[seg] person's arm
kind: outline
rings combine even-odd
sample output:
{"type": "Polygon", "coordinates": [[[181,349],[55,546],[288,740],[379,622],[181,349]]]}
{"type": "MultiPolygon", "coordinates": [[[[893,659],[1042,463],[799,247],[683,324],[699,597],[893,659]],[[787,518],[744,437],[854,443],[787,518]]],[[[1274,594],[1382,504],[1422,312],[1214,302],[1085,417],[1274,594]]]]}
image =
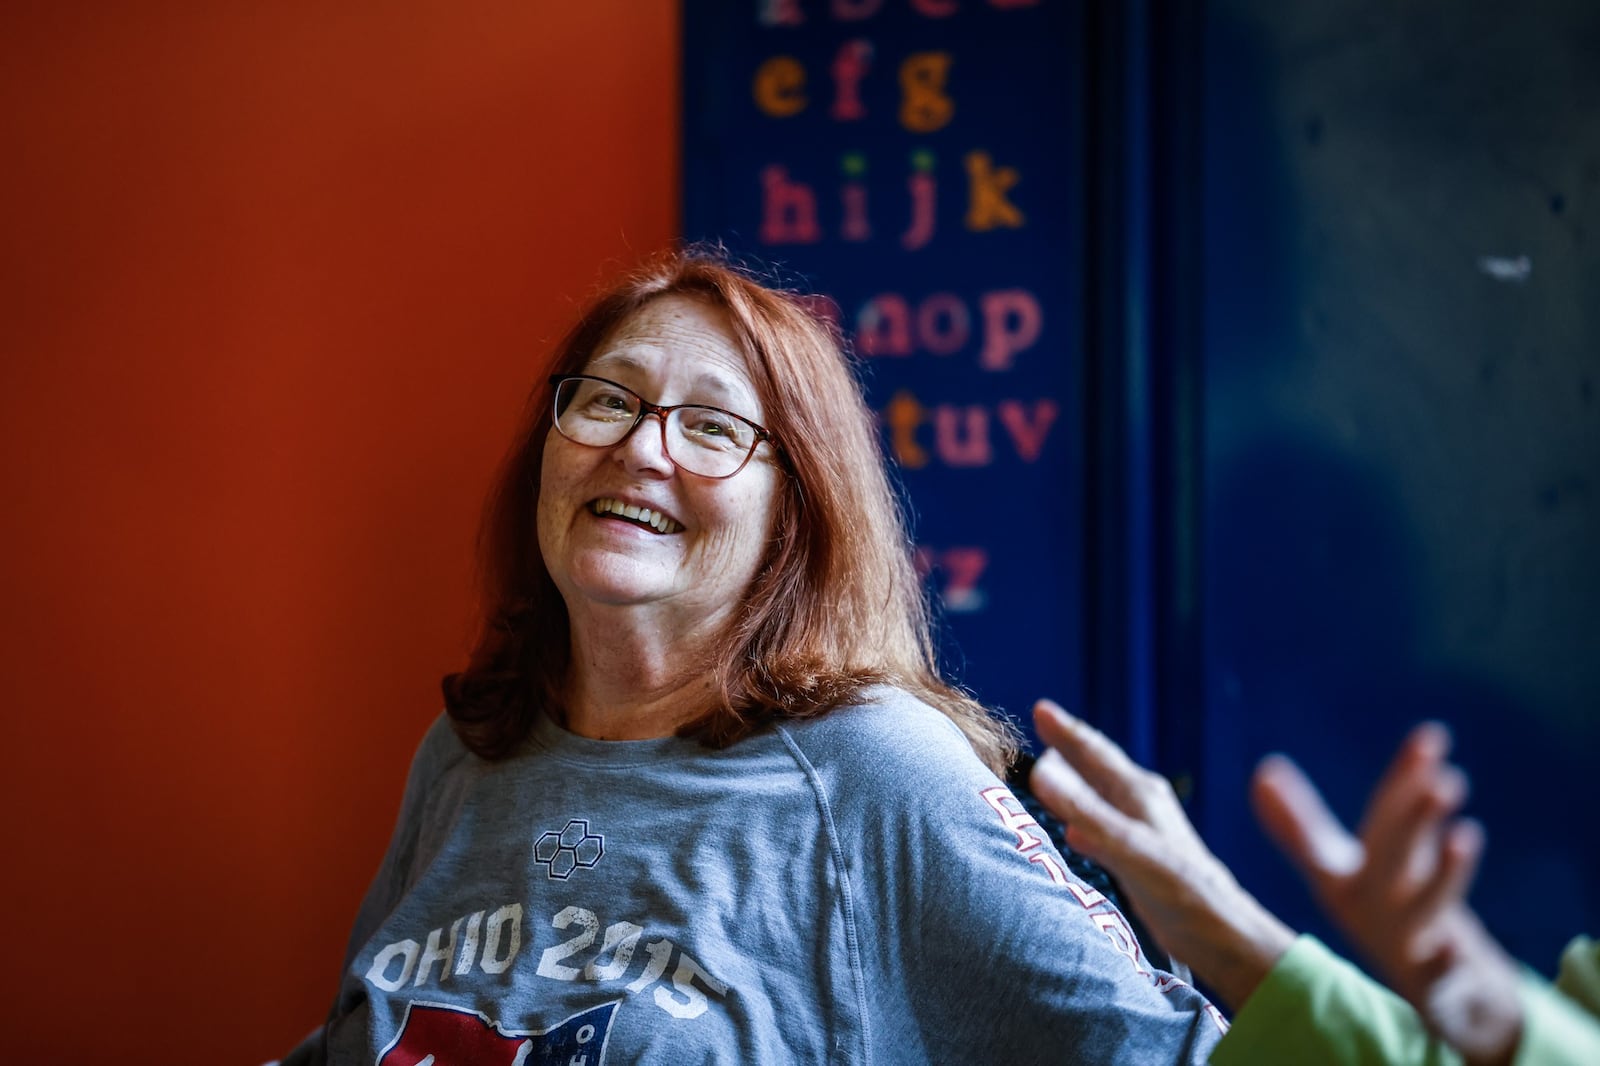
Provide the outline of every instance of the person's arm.
{"type": "Polygon", "coordinates": [[[1234,1027],[1213,1058],[1218,1062],[1263,1061],[1298,1045],[1295,1058],[1321,1061],[1422,1063],[1454,1061],[1434,1037],[1441,1036],[1476,1062],[1515,1062],[1532,1066],[1600,1061],[1600,1024],[1577,1008],[1586,988],[1600,988],[1600,964],[1581,938],[1561,977],[1580,990],[1569,1000],[1511,962],[1463,901],[1483,842],[1476,824],[1452,820],[1465,795],[1465,777],[1444,761],[1449,739],[1440,727],[1425,724],[1408,738],[1372,798],[1359,841],[1345,831],[1298,768],[1281,756],[1265,759],[1253,782],[1256,810],[1270,833],[1305,875],[1329,913],[1423,1015],[1305,936],[1282,952],[1270,918],[1203,845],[1165,781],[1133,764],[1111,741],[1046,700],[1035,709],[1040,735],[1055,749],[1040,760],[1032,782],[1038,798],[1069,823],[1068,841],[1115,873],[1152,931],[1238,1010],[1234,1027]]]}
{"type": "Polygon", "coordinates": [[[1400,998],[1310,936],[1301,935],[1236,1014],[1230,1032],[1214,1051],[1210,1062],[1215,1066],[1294,1062],[1302,1066],[1383,1063],[1398,1066],[1457,1066],[1461,1061],[1459,1053],[1430,1034],[1416,1012],[1400,998]]]}
{"type": "Polygon", "coordinates": [[[1600,1062],[1600,1020],[1595,1013],[1600,1006],[1600,947],[1583,936],[1572,941],[1563,956],[1557,983],[1552,986],[1531,973],[1523,972],[1520,984],[1520,999],[1523,1015],[1523,1030],[1513,1062],[1516,1066],[1590,1066],[1600,1062]]]}
{"type": "Polygon", "coordinates": [[[1187,964],[1233,1010],[1241,1007],[1295,940],[1294,933],[1239,885],[1228,869],[1203,845],[1166,779],[1135,764],[1111,740],[1046,700],[1035,708],[1037,731],[1050,748],[1038,761],[1030,781],[1035,795],[1067,824],[1067,843],[1109,869],[1118,879],[1130,903],[1164,948],[1187,964]]]}
{"type": "Polygon", "coordinates": [[[1314,1064],[1394,1063],[1421,1066],[1455,1066],[1460,1056],[1431,1036],[1414,1009],[1309,936],[1296,937],[1243,888],[1200,840],[1166,780],[1137,766],[1110,740],[1046,700],[1035,711],[1040,736],[1052,747],[1039,761],[1031,781],[1035,795],[1068,824],[1068,842],[1109,868],[1158,940],[1195,970],[1236,1012],[1231,1030],[1214,1050],[1210,1060],[1221,1066],[1290,1061],[1314,1064]]]}
{"type": "Polygon", "coordinates": [[[1309,779],[1289,760],[1277,755],[1264,760],[1253,781],[1252,796],[1261,824],[1307,881],[1323,909],[1394,990],[1412,1004],[1433,1031],[1461,1051],[1469,1063],[1509,1063],[1522,1028],[1517,966],[1484,928],[1465,900],[1484,842],[1479,825],[1453,817],[1466,796],[1466,776],[1445,761],[1450,739],[1442,726],[1427,722],[1409,734],[1371,798],[1357,839],[1329,811],[1309,779]]]}

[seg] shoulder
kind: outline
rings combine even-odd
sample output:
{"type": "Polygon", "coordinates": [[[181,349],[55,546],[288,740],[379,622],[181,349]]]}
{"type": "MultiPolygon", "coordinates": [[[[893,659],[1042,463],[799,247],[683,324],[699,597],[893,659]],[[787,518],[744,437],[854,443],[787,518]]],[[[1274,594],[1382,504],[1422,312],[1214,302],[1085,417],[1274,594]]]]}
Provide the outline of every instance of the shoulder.
{"type": "Polygon", "coordinates": [[[453,730],[447,713],[441,712],[431,723],[420,742],[413,758],[411,775],[413,779],[422,778],[424,782],[471,758],[471,754],[458,738],[453,730]]]}
{"type": "Polygon", "coordinates": [[[452,729],[447,713],[440,713],[432,722],[424,734],[412,758],[406,782],[401,814],[402,823],[413,822],[422,816],[423,812],[436,804],[440,785],[450,776],[478,760],[462,743],[452,729]]]}
{"type": "Polygon", "coordinates": [[[851,775],[911,771],[926,773],[937,765],[954,769],[964,777],[973,774],[990,776],[955,723],[939,710],[902,690],[885,685],[867,690],[858,703],[836,709],[818,718],[784,724],[779,728],[793,749],[820,772],[834,771],[851,775]]]}
{"type": "Polygon", "coordinates": [[[863,832],[906,831],[914,824],[944,832],[953,830],[964,810],[981,818],[984,792],[1001,784],[975,754],[959,728],[942,712],[902,690],[884,687],[869,690],[858,704],[837,709],[816,719],[784,724],[778,730],[820,798],[842,824],[859,823],[863,832]]]}

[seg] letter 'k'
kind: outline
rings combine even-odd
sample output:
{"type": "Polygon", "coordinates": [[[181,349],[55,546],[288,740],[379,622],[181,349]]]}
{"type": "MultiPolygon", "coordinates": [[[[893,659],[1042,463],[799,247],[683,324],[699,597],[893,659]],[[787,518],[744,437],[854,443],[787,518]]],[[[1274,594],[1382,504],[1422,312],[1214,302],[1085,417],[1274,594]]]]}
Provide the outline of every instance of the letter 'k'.
{"type": "Polygon", "coordinates": [[[971,151],[964,157],[969,180],[969,208],[965,222],[968,230],[983,231],[999,227],[1020,228],[1025,220],[1021,211],[1006,198],[1006,193],[1021,179],[1015,168],[1005,166],[995,167],[988,153],[981,151],[971,151]]]}

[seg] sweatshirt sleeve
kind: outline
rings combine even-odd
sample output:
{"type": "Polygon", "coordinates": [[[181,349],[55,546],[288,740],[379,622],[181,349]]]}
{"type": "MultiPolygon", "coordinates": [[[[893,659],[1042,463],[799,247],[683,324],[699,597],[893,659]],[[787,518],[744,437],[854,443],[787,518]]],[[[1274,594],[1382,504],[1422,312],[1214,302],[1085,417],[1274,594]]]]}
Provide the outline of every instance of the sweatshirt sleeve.
{"type": "Polygon", "coordinates": [[[1232,1028],[1212,1055],[1212,1063],[1223,1066],[1292,1061],[1313,1064],[1393,1063],[1397,1066],[1454,1066],[1462,1061],[1458,1053],[1429,1034],[1422,1021],[1409,1004],[1309,935],[1300,935],[1233,1019],[1232,1028]]]}
{"type": "Polygon", "coordinates": [[[889,705],[834,713],[797,741],[828,812],[856,932],[857,977],[874,1062],[1205,1062],[1227,1023],[1194,988],[1148,964],[1124,918],[1104,896],[1072,875],[1047,836],[1012,793],[979,763],[959,731],[939,712],[906,697],[889,705]]]}
{"type": "MultiPolygon", "coordinates": [[[[1420,1017],[1407,1003],[1313,938],[1303,935],[1297,940],[1234,1019],[1233,1026],[1211,1057],[1217,1066],[1288,1061],[1331,1064],[1381,1062],[1404,1066],[1461,1063],[1459,1054],[1429,1034],[1420,1017]]],[[[1578,1066],[1600,1062],[1600,1021],[1583,1009],[1584,996],[1600,994],[1600,975],[1593,942],[1580,938],[1567,949],[1559,990],[1530,972],[1524,972],[1518,991],[1523,1010],[1523,1031],[1514,1060],[1515,1066],[1578,1066]]]]}

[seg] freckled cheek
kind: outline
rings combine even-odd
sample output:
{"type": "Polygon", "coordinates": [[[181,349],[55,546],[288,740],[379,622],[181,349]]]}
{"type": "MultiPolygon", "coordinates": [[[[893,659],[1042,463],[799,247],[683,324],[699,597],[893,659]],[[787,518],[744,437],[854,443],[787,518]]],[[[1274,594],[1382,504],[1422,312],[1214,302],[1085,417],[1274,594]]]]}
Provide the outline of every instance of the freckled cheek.
{"type": "Polygon", "coordinates": [[[539,499],[535,506],[535,533],[538,547],[548,562],[559,551],[560,545],[568,539],[571,525],[583,501],[561,477],[542,480],[539,499]]]}
{"type": "Polygon", "coordinates": [[[767,548],[768,531],[762,522],[744,521],[721,525],[703,535],[696,545],[698,559],[709,567],[729,574],[744,570],[754,570],[767,548]]]}
{"type": "Polygon", "coordinates": [[[542,493],[540,501],[536,508],[536,540],[541,556],[546,560],[547,566],[555,548],[554,524],[545,501],[546,497],[542,493]]]}

